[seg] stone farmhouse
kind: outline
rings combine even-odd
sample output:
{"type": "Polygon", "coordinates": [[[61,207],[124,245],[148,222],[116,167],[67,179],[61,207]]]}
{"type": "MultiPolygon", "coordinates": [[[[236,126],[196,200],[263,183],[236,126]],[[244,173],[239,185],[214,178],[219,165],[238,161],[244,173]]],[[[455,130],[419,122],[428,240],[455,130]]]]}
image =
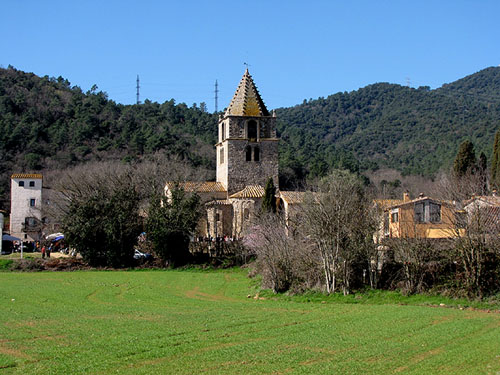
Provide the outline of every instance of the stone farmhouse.
{"type": "MultiPolygon", "coordinates": [[[[260,210],[264,193],[264,187],[269,178],[272,178],[279,196],[278,175],[278,144],[279,140],[276,133],[276,114],[268,111],[247,68],[230,103],[223,115],[219,116],[218,127],[218,140],[215,146],[216,156],[216,182],[186,182],[178,184],[187,192],[197,192],[206,208],[206,217],[201,220],[198,229],[198,235],[203,236],[240,238],[256,213],[260,210]]],[[[175,186],[175,182],[167,182],[165,188],[165,193],[168,197],[175,186]]]]}

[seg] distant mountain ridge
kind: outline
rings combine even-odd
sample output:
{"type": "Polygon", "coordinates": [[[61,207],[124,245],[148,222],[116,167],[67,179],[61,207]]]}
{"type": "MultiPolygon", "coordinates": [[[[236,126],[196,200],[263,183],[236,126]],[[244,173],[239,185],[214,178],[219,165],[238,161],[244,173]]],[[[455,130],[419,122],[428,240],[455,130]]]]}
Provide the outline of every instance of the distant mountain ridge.
{"type": "Polygon", "coordinates": [[[450,166],[461,140],[469,139],[475,144],[477,154],[482,151],[490,157],[494,134],[500,126],[500,67],[491,67],[434,90],[427,87],[411,88],[395,84],[377,83],[349,93],[338,93],[328,97],[308,101],[294,107],[278,109],[279,130],[284,140],[282,166],[308,163],[309,168],[320,171],[344,162],[332,156],[335,152],[348,153],[359,162],[358,167],[362,169],[382,167],[394,168],[408,174],[434,175],[440,168],[450,166]],[[312,144],[317,155],[311,158],[306,151],[312,144]]]}
{"type": "MultiPolygon", "coordinates": [[[[441,168],[450,166],[461,141],[467,138],[475,144],[477,153],[483,151],[490,158],[494,134],[500,126],[500,67],[490,67],[434,90],[428,87],[412,88],[390,83],[376,83],[352,92],[337,93],[327,97],[307,101],[294,107],[277,109],[280,144],[280,172],[282,185],[294,183],[309,176],[323,175],[333,168],[345,168],[354,171],[361,171],[383,167],[394,168],[406,174],[433,175],[441,168]]],[[[216,140],[217,114],[207,114],[204,104],[189,106],[171,100],[161,104],[147,100],[141,105],[122,105],[108,99],[106,94],[95,89],[85,92],[62,78],[41,77],[10,68],[0,70],[0,200],[9,194],[9,177],[12,172],[38,171],[47,168],[63,168],[91,160],[119,159],[124,161],[137,160],[159,152],[171,157],[183,159],[194,165],[215,169],[215,152],[213,146],[216,140]]]]}

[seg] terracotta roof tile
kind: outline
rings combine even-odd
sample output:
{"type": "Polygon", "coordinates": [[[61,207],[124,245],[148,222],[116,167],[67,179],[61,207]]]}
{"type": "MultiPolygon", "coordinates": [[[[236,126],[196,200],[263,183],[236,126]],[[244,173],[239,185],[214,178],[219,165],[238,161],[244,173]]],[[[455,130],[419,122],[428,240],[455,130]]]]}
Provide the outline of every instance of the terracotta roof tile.
{"type": "MultiPolygon", "coordinates": [[[[178,183],[179,187],[183,188],[187,192],[195,192],[199,193],[212,192],[227,192],[222,183],[218,182],[213,182],[207,181],[209,182],[188,182],[178,183]]],[[[176,184],[175,182],[166,182],[166,188],[173,189],[176,184]]]]}
{"type": "Polygon", "coordinates": [[[214,200],[210,201],[205,204],[206,206],[215,205],[231,205],[231,202],[228,200],[214,200]]]}
{"type": "Polygon", "coordinates": [[[306,192],[292,191],[280,191],[280,198],[287,202],[289,204],[301,204],[303,203],[306,192]]]}
{"type": "Polygon", "coordinates": [[[402,204],[405,201],[398,199],[374,199],[374,201],[373,201],[376,206],[382,209],[384,209],[393,206],[402,204]]]}
{"type": "Polygon", "coordinates": [[[260,198],[264,196],[265,191],[263,187],[259,185],[251,185],[247,186],[242,190],[230,196],[229,198],[260,198]]]}
{"type": "Polygon", "coordinates": [[[39,179],[43,179],[42,174],[27,174],[19,173],[17,174],[13,174],[12,173],[11,178],[24,178],[39,179]]]}

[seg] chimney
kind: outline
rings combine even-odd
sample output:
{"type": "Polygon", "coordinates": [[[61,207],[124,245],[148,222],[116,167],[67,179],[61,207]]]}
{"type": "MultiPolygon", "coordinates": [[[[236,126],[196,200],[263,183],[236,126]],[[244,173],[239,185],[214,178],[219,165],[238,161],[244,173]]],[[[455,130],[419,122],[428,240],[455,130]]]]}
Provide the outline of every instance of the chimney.
{"type": "Polygon", "coordinates": [[[403,202],[409,202],[411,200],[410,195],[408,191],[405,191],[403,194],[403,202]]]}

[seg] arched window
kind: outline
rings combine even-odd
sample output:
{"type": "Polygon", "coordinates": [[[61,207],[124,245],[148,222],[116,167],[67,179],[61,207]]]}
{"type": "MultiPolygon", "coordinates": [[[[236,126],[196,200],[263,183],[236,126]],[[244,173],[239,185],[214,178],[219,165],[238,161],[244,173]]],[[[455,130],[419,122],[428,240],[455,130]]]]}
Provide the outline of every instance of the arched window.
{"type": "Polygon", "coordinates": [[[251,158],[252,150],[250,146],[247,146],[245,150],[246,154],[246,161],[251,161],[251,158]]]}
{"type": "Polygon", "coordinates": [[[257,122],[253,120],[249,120],[247,124],[247,138],[253,139],[257,139],[257,122]]]}
{"type": "Polygon", "coordinates": [[[248,220],[250,216],[249,209],[247,208],[245,208],[243,212],[243,214],[244,220],[248,220]]]}
{"type": "Polygon", "coordinates": [[[254,161],[260,161],[260,151],[259,147],[255,146],[257,147],[254,147],[254,161]]]}

